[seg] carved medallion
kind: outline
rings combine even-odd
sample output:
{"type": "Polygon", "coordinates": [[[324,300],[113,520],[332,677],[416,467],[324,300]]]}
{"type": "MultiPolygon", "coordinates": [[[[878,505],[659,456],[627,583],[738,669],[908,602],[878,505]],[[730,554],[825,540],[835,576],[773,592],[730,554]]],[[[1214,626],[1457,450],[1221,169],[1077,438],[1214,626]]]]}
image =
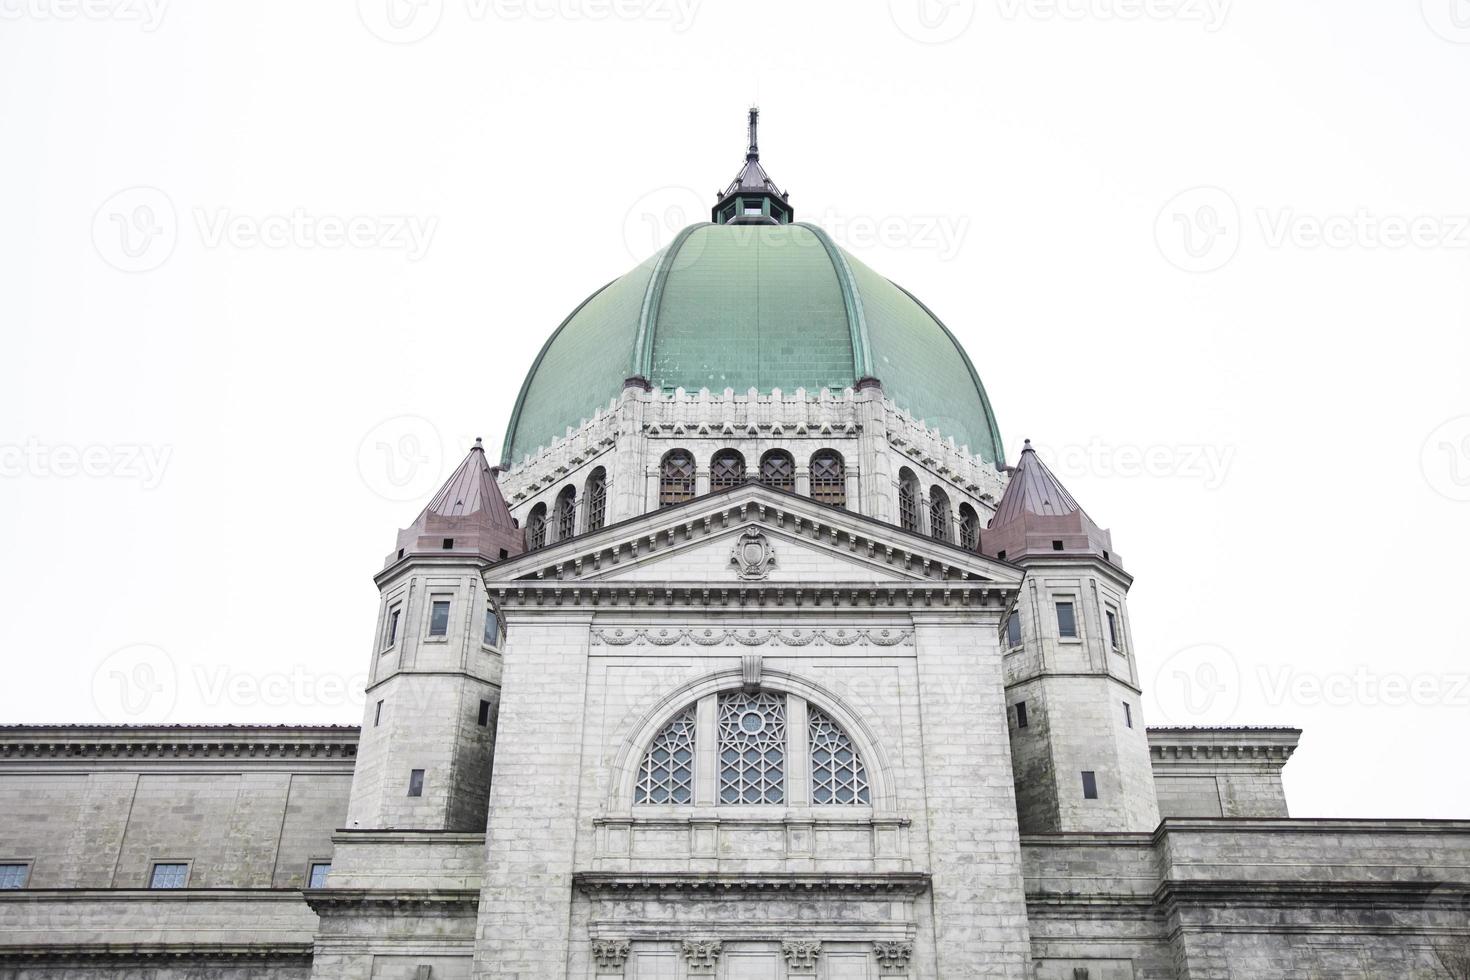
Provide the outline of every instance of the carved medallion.
{"type": "Polygon", "coordinates": [[[776,562],[776,557],[770,543],[762,532],[750,527],[738,537],[732,551],[731,563],[737,567],[739,577],[746,580],[762,580],[767,578],[776,562]]]}

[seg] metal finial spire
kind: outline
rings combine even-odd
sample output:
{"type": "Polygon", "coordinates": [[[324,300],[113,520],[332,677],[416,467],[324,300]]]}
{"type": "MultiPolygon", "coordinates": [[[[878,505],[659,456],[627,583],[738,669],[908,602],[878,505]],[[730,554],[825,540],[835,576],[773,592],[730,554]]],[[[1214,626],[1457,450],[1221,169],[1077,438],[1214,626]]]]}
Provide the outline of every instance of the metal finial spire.
{"type": "Polygon", "coordinates": [[[759,110],[758,106],[752,106],[749,110],[749,143],[747,155],[747,160],[759,160],[757,133],[759,110]]]}

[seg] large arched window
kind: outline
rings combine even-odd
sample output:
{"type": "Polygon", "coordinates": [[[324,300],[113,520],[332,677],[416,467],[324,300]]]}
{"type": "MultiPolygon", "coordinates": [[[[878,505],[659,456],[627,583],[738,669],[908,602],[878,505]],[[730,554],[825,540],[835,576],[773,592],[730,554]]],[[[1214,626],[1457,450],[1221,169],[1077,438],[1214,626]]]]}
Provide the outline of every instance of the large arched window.
{"type": "Polygon", "coordinates": [[[917,479],[911,471],[905,467],[900,470],[899,479],[899,512],[900,524],[903,529],[916,533],[921,531],[919,504],[919,488],[917,479]]]}
{"type": "Polygon", "coordinates": [[[674,450],[665,455],[661,464],[659,492],[659,507],[665,507],[691,500],[695,494],[695,468],[693,456],[685,450],[674,450]]]}
{"type": "Polygon", "coordinates": [[[968,550],[978,550],[980,526],[978,514],[970,504],[962,503],[959,508],[959,542],[962,547],[968,550]]]}
{"type": "Polygon", "coordinates": [[[794,493],[796,488],[794,460],[790,453],[780,450],[770,450],[761,457],[759,481],[762,485],[776,489],[794,493]]]}
{"type": "Polygon", "coordinates": [[[606,519],[607,491],[606,470],[602,467],[598,467],[592,472],[586,483],[584,495],[584,504],[586,512],[585,523],[587,532],[603,528],[606,519]]]}
{"type": "Polygon", "coordinates": [[[844,460],[840,454],[832,450],[822,450],[813,455],[810,466],[811,498],[817,502],[844,509],[846,503],[846,480],[844,460]]]}
{"type": "Polygon", "coordinates": [[[526,527],[526,543],[528,550],[535,550],[545,546],[547,542],[547,509],[545,503],[538,503],[531,511],[528,517],[526,527]]]}
{"type": "Polygon", "coordinates": [[[632,801],[637,805],[690,804],[733,806],[810,806],[871,805],[872,787],[861,754],[847,732],[826,712],[797,695],[765,690],[741,690],[713,693],[678,712],[657,731],[646,748],[637,772],[632,801]],[[806,787],[788,782],[792,752],[804,756],[811,776],[806,787]],[[700,786],[713,787],[713,799],[696,799],[700,786]],[[702,729],[698,718],[705,711],[708,727],[702,729]]]}
{"type": "Polygon", "coordinates": [[[557,541],[564,540],[573,537],[576,532],[576,495],[574,486],[567,486],[558,495],[556,508],[557,522],[557,541]]]}
{"type": "Polygon", "coordinates": [[[947,542],[953,542],[952,513],[949,497],[943,489],[936,485],[931,487],[929,508],[930,514],[930,534],[934,539],[947,542]]]}
{"type": "Polygon", "coordinates": [[[710,475],[710,491],[719,491],[740,485],[745,482],[745,458],[737,451],[730,448],[717,452],[711,460],[710,475]]]}

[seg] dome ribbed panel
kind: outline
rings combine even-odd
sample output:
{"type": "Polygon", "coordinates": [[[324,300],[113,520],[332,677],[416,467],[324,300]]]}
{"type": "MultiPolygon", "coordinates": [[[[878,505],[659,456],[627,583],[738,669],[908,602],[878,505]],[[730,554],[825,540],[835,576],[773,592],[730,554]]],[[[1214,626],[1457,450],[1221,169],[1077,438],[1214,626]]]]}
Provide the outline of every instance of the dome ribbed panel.
{"type": "Polygon", "coordinates": [[[506,461],[514,466],[524,456],[564,435],[567,425],[575,426],[619,395],[624,381],[633,371],[632,359],[643,296],[653,270],[662,254],[661,250],[587,300],[549,341],[526,382],[507,446],[506,461]]]}
{"type": "Polygon", "coordinates": [[[862,298],[871,351],[873,373],[882,382],[885,395],[897,405],[993,464],[1001,459],[1001,449],[990,410],[959,348],[937,321],[906,292],[847,253],[845,254],[862,298]]]}
{"type": "Polygon", "coordinates": [[[813,393],[822,386],[840,389],[854,383],[852,345],[845,304],[832,262],[816,235],[798,226],[709,225],[694,229],[673,258],[654,328],[651,382],[657,386],[694,391],[706,386],[713,391],[781,388],[786,393],[802,386],[813,393]]]}

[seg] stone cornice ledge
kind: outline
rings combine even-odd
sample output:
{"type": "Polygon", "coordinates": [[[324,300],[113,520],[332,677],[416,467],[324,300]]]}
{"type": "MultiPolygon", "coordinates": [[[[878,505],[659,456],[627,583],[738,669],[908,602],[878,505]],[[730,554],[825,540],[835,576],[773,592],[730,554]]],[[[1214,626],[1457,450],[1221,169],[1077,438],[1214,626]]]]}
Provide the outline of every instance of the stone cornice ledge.
{"type": "Polygon", "coordinates": [[[729,893],[818,893],[920,895],[929,889],[931,877],[928,873],[914,872],[831,874],[811,873],[766,874],[712,873],[667,873],[645,874],[609,872],[582,872],[574,875],[574,885],[581,891],[591,893],[627,892],[666,892],[671,891],[729,893]]]}
{"type": "Polygon", "coordinates": [[[248,727],[172,726],[16,726],[0,728],[0,759],[27,758],[64,759],[114,759],[137,758],[160,759],[355,759],[359,735],[358,727],[272,726],[248,727]]]}
{"type": "Polygon", "coordinates": [[[1381,909],[1396,907],[1422,908],[1440,886],[1439,882],[1396,882],[1351,880],[1329,881],[1301,881],[1230,879],[1202,880],[1171,880],[1163,880],[1154,893],[1155,901],[1163,908],[1176,904],[1201,904],[1220,909],[1226,905],[1277,908],[1299,908],[1316,905],[1367,907],[1381,909]]]}
{"type": "Polygon", "coordinates": [[[306,890],[301,893],[308,905],[320,915],[337,914],[347,912],[386,915],[417,915],[435,912],[452,915],[474,915],[478,907],[479,889],[380,889],[324,888],[306,890]]]}
{"type": "Polygon", "coordinates": [[[109,964],[182,960],[192,965],[229,962],[276,963],[296,965],[310,964],[314,945],[307,943],[252,945],[198,943],[165,943],[144,945],[124,944],[88,944],[0,945],[0,963],[10,964],[41,963],[56,965],[67,963],[109,964]]]}

